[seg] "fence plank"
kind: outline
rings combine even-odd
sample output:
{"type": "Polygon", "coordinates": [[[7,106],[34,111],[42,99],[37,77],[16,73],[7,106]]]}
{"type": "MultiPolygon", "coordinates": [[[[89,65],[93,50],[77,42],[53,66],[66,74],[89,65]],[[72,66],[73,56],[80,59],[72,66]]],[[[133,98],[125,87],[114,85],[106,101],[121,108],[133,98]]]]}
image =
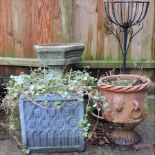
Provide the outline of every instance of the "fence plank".
{"type": "Polygon", "coordinates": [[[59,42],[61,38],[60,37],[61,33],[60,14],[60,8],[59,1],[57,0],[33,0],[35,1],[31,1],[32,5],[32,36],[33,44],[47,43],[54,42],[59,42]]]}
{"type": "Polygon", "coordinates": [[[94,60],[96,59],[97,41],[97,14],[96,9],[97,5],[97,1],[91,0],[81,0],[83,1],[77,0],[73,0],[73,11],[74,9],[73,16],[73,41],[76,42],[83,42],[86,46],[85,52],[83,56],[84,59],[94,60]]]}
{"type": "Polygon", "coordinates": [[[72,0],[61,0],[61,22],[62,36],[61,41],[64,42],[72,42],[72,10],[73,12],[72,4],[72,0]]]}
{"type": "MultiPolygon", "coordinates": [[[[132,42],[131,47],[131,60],[135,61],[135,62],[141,59],[142,60],[144,61],[145,64],[145,61],[150,60],[154,57],[152,57],[152,53],[153,49],[151,49],[152,47],[152,38],[154,31],[153,33],[153,28],[154,20],[153,20],[155,16],[154,11],[154,0],[151,0],[150,3],[149,9],[147,14],[146,17],[143,22],[144,26],[142,30],[142,31],[139,32],[135,37],[132,42]]],[[[137,30],[139,26],[137,26],[133,29],[136,30],[137,30]]]]}
{"type": "Polygon", "coordinates": [[[11,34],[12,32],[12,27],[11,10],[11,0],[2,1],[2,0],[0,2],[0,22],[1,20],[0,25],[0,52],[1,56],[13,56],[14,54],[12,38],[11,34]]]}
{"type": "Polygon", "coordinates": [[[154,21],[153,24],[153,29],[152,40],[152,44],[151,48],[152,46],[151,50],[151,54],[152,60],[155,60],[155,3],[153,0],[154,4],[154,8],[153,9],[154,13],[153,11],[152,13],[154,16],[152,19],[154,21]]]}
{"type": "MultiPolygon", "coordinates": [[[[31,58],[36,58],[36,54],[33,50],[33,45],[37,44],[55,42],[79,42],[83,43],[87,46],[83,55],[83,61],[93,60],[95,65],[96,62],[101,60],[106,61],[114,61],[121,60],[122,56],[118,43],[116,39],[113,35],[110,35],[105,32],[104,24],[106,16],[104,10],[104,0],[0,0],[0,56],[10,57],[31,58]]],[[[142,59],[144,62],[154,60],[155,46],[155,4],[154,0],[150,0],[151,4],[150,4],[148,13],[144,22],[144,28],[139,34],[135,36],[130,49],[128,53],[128,61],[135,63],[142,59]]]]}

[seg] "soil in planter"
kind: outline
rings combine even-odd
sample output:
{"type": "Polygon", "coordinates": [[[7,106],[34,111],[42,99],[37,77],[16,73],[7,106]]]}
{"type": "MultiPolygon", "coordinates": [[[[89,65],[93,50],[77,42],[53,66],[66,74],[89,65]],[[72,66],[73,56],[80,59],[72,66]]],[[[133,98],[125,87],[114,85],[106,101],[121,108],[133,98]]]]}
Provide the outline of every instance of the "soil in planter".
{"type": "Polygon", "coordinates": [[[146,80],[144,80],[144,81],[140,79],[130,80],[124,80],[117,78],[113,79],[103,80],[102,82],[109,85],[120,86],[134,86],[142,84],[145,84],[146,82],[146,80]]]}

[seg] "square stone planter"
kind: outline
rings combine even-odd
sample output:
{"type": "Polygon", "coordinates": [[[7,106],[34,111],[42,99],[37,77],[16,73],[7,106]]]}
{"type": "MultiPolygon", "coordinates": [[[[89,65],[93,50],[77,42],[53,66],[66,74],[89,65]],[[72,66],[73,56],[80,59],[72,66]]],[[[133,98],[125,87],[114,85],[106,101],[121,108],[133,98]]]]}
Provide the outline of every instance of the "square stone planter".
{"type": "Polygon", "coordinates": [[[77,100],[77,94],[71,94],[71,99],[63,99],[60,95],[54,94],[50,94],[46,95],[40,95],[37,97],[35,102],[33,102],[24,97],[22,94],[19,99],[19,108],[21,124],[22,134],[22,140],[24,145],[26,145],[31,152],[65,152],[80,151],[84,151],[84,138],[81,133],[82,129],[79,125],[79,121],[83,118],[84,114],[83,99],[81,96],[80,100],[77,100]],[[40,106],[34,103],[44,103],[46,103],[46,107],[40,106]],[[60,107],[56,107],[58,103],[60,107]]]}
{"type": "Polygon", "coordinates": [[[84,50],[84,44],[74,43],[66,43],[54,44],[50,43],[52,44],[35,45],[34,46],[34,50],[36,51],[37,55],[40,60],[41,63],[48,66],[62,66],[72,64],[79,63],[81,59],[81,56],[84,50]]]}

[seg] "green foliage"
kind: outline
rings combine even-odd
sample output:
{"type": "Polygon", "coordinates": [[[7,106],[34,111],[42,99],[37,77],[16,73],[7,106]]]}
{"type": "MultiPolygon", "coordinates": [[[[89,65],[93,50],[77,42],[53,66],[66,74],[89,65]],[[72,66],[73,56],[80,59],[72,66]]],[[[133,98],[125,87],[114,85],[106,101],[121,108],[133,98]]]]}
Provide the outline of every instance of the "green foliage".
{"type": "Polygon", "coordinates": [[[87,118],[86,116],[85,118],[80,121],[79,124],[82,128],[83,129],[82,134],[82,136],[87,137],[89,137],[87,136],[91,133],[89,132],[90,128],[91,124],[90,124],[88,119],[87,118]]]}
{"type": "MultiPolygon", "coordinates": [[[[98,112],[98,117],[101,110],[101,109],[105,108],[103,109],[107,108],[105,109],[110,110],[109,107],[109,105],[105,97],[101,95],[101,93],[96,89],[95,89],[93,90],[92,91],[88,93],[88,97],[89,97],[87,106],[86,107],[86,111],[84,119],[80,121],[80,126],[81,126],[83,130],[82,135],[88,138],[88,139],[91,138],[92,134],[92,131],[90,131],[90,127],[91,125],[88,118],[89,115],[87,114],[93,113],[93,111],[95,108],[98,112]]],[[[95,127],[97,125],[96,123],[95,127]]]]}
{"type": "Polygon", "coordinates": [[[109,109],[109,105],[107,101],[105,96],[102,96],[98,90],[93,91],[93,94],[91,96],[91,100],[93,103],[92,107],[96,108],[98,111],[101,111],[102,107],[103,108],[109,109]]]}
{"type": "Polygon", "coordinates": [[[8,86],[7,85],[8,95],[14,97],[12,98],[16,98],[21,94],[25,94],[32,98],[35,97],[40,94],[57,93],[61,95],[62,97],[66,97],[71,93],[77,93],[81,95],[85,92],[92,90],[92,86],[96,86],[95,85],[96,78],[90,76],[88,72],[84,71],[70,71],[69,73],[63,74],[59,74],[58,72],[48,69],[43,69],[39,68],[32,71],[30,75],[28,75],[23,73],[18,76],[10,76],[10,80],[8,86]]]}
{"type": "Polygon", "coordinates": [[[54,103],[54,107],[58,109],[62,107],[63,105],[61,101],[55,101],[54,103]]]}
{"type": "MultiPolygon", "coordinates": [[[[86,137],[91,137],[92,133],[90,131],[90,127],[91,125],[88,120],[88,113],[91,113],[95,107],[99,112],[103,107],[105,108],[109,108],[108,104],[105,98],[97,91],[96,87],[97,79],[91,76],[90,75],[87,71],[71,71],[67,73],[63,74],[61,74],[55,71],[48,69],[43,69],[39,68],[34,70],[29,74],[30,75],[22,73],[18,76],[10,76],[10,81],[8,82],[7,89],[8,91],[6,96],[3,101],[3,108],[5,108],[8,113],[9,119],[9,130],[15,130],[19,128],[19,124],[18,103],[18,98],[20,94],[24,94],[29,99],[33,102],[37,95],[46,94],[50,94],[54,93],[58,94],[67,99],[71,98],[70,97],[70,93],[76,93],[80,95],[80,96],[87,95],[88,95],[89,98],[88,103],[86,106],[86,112],[84,118],[79,123],[83,130],[83,131],[82,135],[86,137]]],[[[59,101],[56,101],[54,104],[54,108],[60,108],[64,105],[59,101]]],[[[47,104],[45,100],[44,102],[38,103],[41,106],[47,107],[47,104]]]]}
{"type": "Polygon", "coordinates": [[[115,81],[111,81],[111,85],[118,86],[132,86],[133,84],[133,82],[128,80],[121,80],[119,79],[115,81]]]}
{"type": "MultiPolygon", "coordinates": [[[[27,97],[33,101],[36,97],[37,95],[44,94],[56,93],[67,99],[71,98],[70,97],[70,93],[76,93],[80,95],[78,96],[84,96],[82,95],[87,94],[92,91],[94,86],[96,86],[96,83],[97,79],[93,77],[91,77],[89,73],[86,71],[71,71],[67,73],[63,74],[61,74],[55,71],[48,69],[43,69],[39,68],[34,70],[29,74],[30,75],[22,73],[18,76],[10,76],[10,80],[7,85],[7,94],[3,101],[2,105],[8,114],[9,119],[9,129],[12,130],[20,128],[19,124],[18,103],[18,99],[19,95],[23,94],[27,97]]],[[[63,106],[61,102],[57,100],[54,104],[54,108],[60,108],[63,106]]],[[[36,103],[41,105],[42,106],[47,107],[47,104],[45,100],[44,102],[40,103],[36,103]]]]}

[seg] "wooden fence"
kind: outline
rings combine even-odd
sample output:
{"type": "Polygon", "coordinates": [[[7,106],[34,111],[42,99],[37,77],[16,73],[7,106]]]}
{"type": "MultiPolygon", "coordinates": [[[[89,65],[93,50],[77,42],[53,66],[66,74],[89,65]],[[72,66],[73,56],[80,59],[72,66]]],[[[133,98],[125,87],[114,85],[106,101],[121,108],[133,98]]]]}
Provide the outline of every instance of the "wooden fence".
{"type": "Polygon", "coordinates": [[[33,45],[36,44],[52,42],[59,42],[61,37],[61,17],[60,2],[57,0],[0,0],[0,56],[11,57],[31,58],[36,57],[35,53],[33,50],[33,45]]]}
{"type": "MultiPolygon", "coordinates": [[[[74,0],[73,3],[73,40],[76,41],[81,41],[85,43],[86,45],[86,50],[84,55],[84,59],[89,60],[120,60],[121,56],[120,47],[119,49],[118,43],[114,36],[113,35],[109,35],[105,32],[104,23],[106,15],[105,16],[104,7],[104,1],[102,0],[74,0]]],[[[155,51],[154,42],[155,44],[155,11],[154,13],[155,4],[154,0],[149,1],[151,2],[148,13],[145,20],[144,21],[144,27],[142,31],[136,36],[131,45],[131,47],[128,54],[128,60],[138,60],[142,59],[151,60],[153,59],[153,54],[155,51]]]]}
{"type": "MultiPolygon", "coordinates": [[[[33,49],[33,44],[38,44],[54,42],[80,42],[85,44],[86,48],[82,58],[82,63],[79,65],[89,65],[96,68],[103,67],[107,68],[114,67],[119,67],[121,62],[121,54],[119,46],[117,41],[114,36],[107,34],[104,27],[105,16],[104,7],[104,0],[0,0],[0,65],[29,66],[27,65],[37,66],[38,62],[36,59],[36,55],[33,49]]],[[[155,0],[150,0],[150,4],[148,13],[144,21],[144,27],[142,31],[136,36],[132,42],[131,46],[128,53],[127,63],[128,67],[133,67],[137,63],[145,63],[144,67],[149,68],[154,68],[155,46],[155,0]]]]}

